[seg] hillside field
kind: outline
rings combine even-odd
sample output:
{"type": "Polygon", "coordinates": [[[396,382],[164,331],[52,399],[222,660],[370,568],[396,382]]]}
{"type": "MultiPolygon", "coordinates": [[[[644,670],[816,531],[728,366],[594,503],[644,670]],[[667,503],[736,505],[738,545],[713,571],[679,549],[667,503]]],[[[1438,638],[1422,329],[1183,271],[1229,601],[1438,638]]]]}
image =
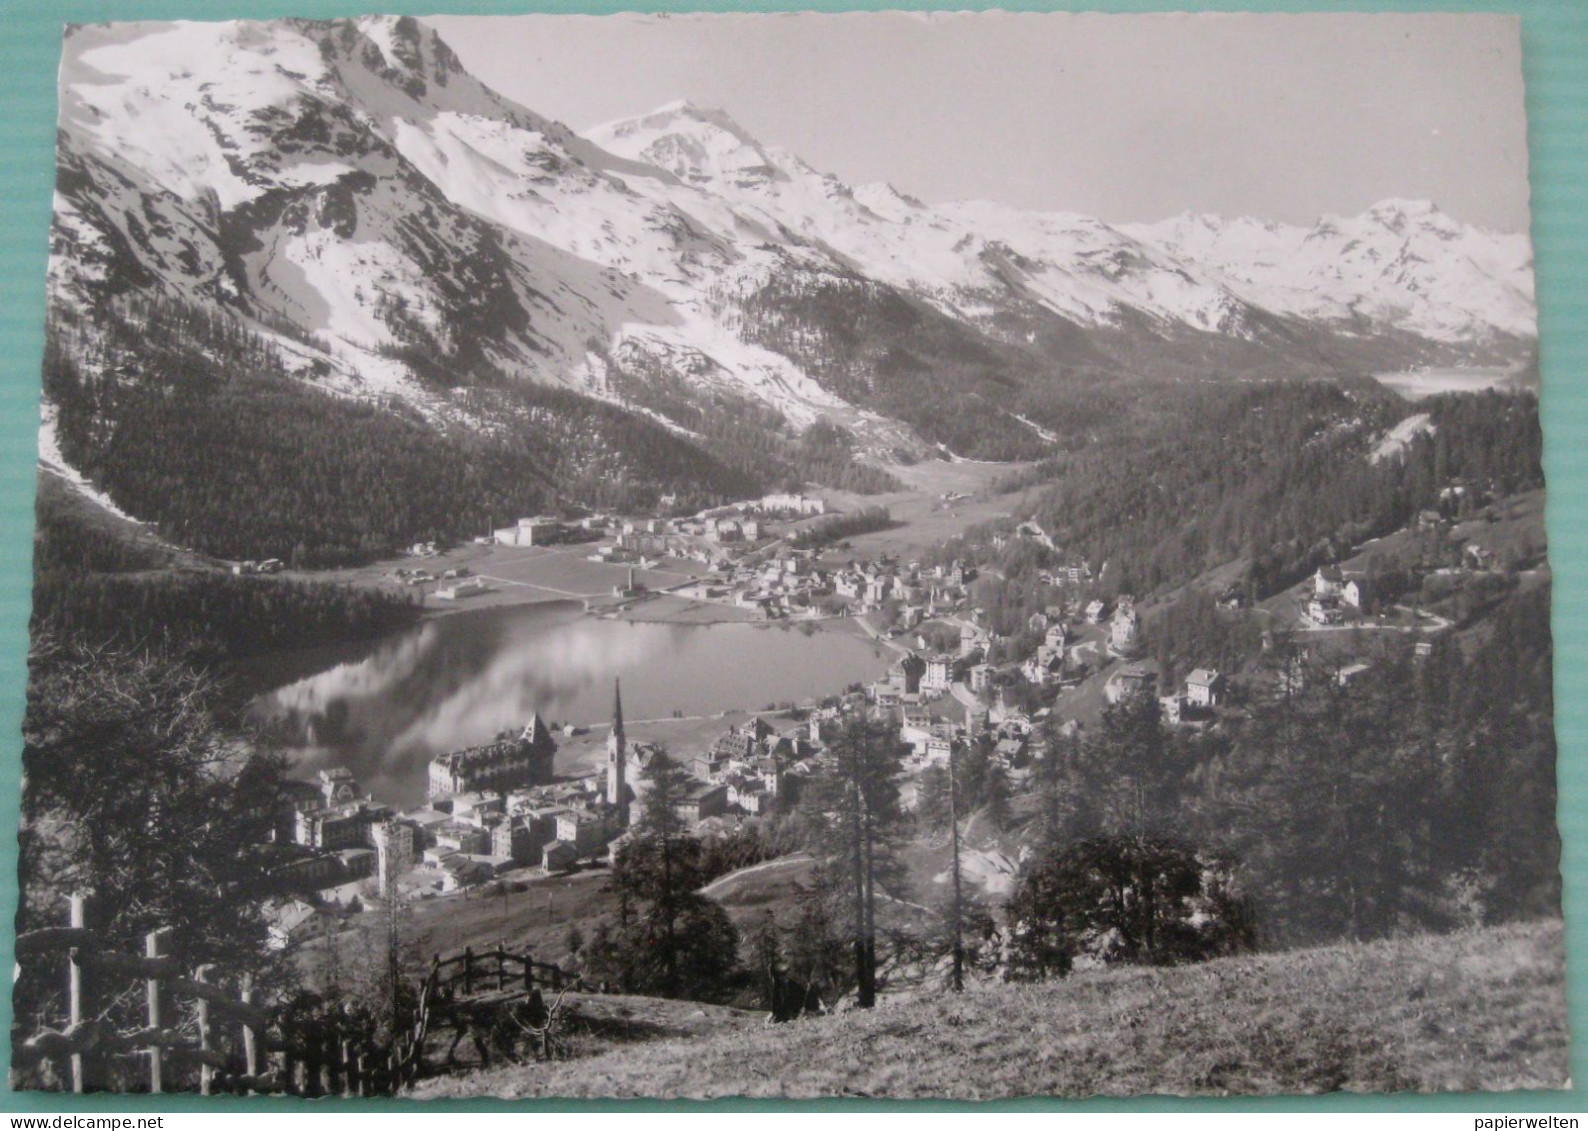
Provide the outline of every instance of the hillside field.
{"type": "Polygon", "coordinates": [[[1041,985],[973,985],[963,994],[884,994],[877,1009],[802,1020],[785,1026],[727,1026],[699,1036],[610,1043],[598,1055],[422,1082],[417,1096],[710,1098],[736,1096],[804,1099],[831,1096],[987,1100],[1032,1095],[1071,1097],[1159,1094],[1198,1095],[1541,1089],[1566,1087],[1568,1044],[1561,923],[1545,922],[1226,959],[1189,967],[1112,969],[1041,985]]]}

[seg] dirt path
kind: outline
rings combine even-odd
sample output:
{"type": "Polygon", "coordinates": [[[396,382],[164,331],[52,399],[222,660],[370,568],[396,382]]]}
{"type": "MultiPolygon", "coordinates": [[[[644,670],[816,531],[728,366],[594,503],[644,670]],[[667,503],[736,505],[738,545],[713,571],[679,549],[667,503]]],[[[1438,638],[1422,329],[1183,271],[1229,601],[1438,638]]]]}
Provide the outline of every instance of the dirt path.
{"type": "Polygon", "coordinates": [[[718,878],[701,889],[700,894],[709,896],[718,891],[749,876],[773,870],[786,868],[806,863],[811,859],[806,853],[798,853],[791,856],[782,857],[734,871],[718,878]]]}

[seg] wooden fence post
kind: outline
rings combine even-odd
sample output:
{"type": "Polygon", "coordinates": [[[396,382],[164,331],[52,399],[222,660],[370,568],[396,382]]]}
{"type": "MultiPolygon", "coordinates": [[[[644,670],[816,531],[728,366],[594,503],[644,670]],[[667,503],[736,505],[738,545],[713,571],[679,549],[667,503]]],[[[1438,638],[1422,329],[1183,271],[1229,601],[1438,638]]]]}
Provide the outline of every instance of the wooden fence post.
{"type": "Polygon", "coordinates": [[[496,991],[501,992],[504,987],[504,965],[506,941],[500,939],[496,953],[496,991]]]}
{"type": "MultiPolygon", "coordinates": [[[[263,1034],[257,1033],[252,1025],[245,1022],[243,1026],[243,1032],[245,1063],[245,1073],[251,1078],[257,1078],[260,1074],[259,1051],[259,1041],[263,1034]]],[[[252,974],[243,974],[240,997],[243,1004],[252,1004],[254,995],[252,974]]]]}
{"type": "MultiPolygon", "coordinates": [[[[78,960],[78,949],[74,947],[69,950],[69,1024],[73,1030],[83,1022],[85,1009],[83,998],[83,972],[78,960]]],[[[70,928],[85,928],[85,898],[80,892],[70,895],[70,928]]],[[[79,1094],[85,1092],[83,1053],[74,1052],[70,1059],[73,1092],[79,1094]]]]}
{"type": "MultiPolygon", "coordinates": [[[[163,1028],[160,978],[152,975],[146,979],[146,1003],[148,1028],[157,1031],[163,1028]]],[[[150,1093],[158,1094],[163,1092],[163,1052],[161,1044],[157,1041],[148,1049],[150,1093]]],[[[165,956],[171,928],[162,928],[146,934],[145,958],[157,959],[165,956]]]]}
{"type": "Polygon", "coordinates": [[[473,991],[473,963],[474,959],[472,946],[467,946],[464,953],[464,992],[466,996],[471,995],[473,991]]]}
{"type": "MultiPolygon", "coordinates": [[[[201,1054],[200,1077],[200,1094],[204,1096],[212,1095],[214,1071],[205,1054],[211,1051],[210,1003],[203,996],[197,999],[197,1016],[199,1049],[201,1054]]],[[[212,964],[204,964],[195,973],[195,981],[207,984],[214,969],[212,964]]]]}
{"type": "Polygon", "coordinates": [[[324,1015],[322,1014],[311,1020],[305,1034],[305,1066],[303,1095],[313,1097],[323,1096],[323,1079],[325,1040],[322,1024],[324,1015]]]}
{"type": "Polygon", "coordinates": [[[523,955],[523,968],[524,990],[526,994],[534,989],[534,979],[532,953],[527,948],[523,955]]]}
{"type": "Polygon", "coordinates": [[[294,1044],[296,1037],[296,1031],[289,1021],[284,1019],[280,1027],[281,1035],[281,1072],[285,1094],[297,1096],[297,1067],[294,1054],[294,1044]]]}

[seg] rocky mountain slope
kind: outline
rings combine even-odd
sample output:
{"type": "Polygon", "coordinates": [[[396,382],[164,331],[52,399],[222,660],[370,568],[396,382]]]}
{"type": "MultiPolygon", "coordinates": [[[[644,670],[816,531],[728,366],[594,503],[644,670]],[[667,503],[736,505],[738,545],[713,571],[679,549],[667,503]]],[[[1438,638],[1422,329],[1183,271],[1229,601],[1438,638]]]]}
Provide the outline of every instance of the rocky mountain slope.
{"type": "MultiPolygon", "coordinates": [[[[204,312],[257,335],[289,377],[330,395],[402,410],[449,434],[498,436],[565,408],[501,406],[513,389],[553,386],[612,404],[651,423],[656,450],[684,444],[724,458],[723,437],[748,421],[788,443],[821,419],[850,435],[856,457],[876,462],[940,451],[992,460],[1040,456],[1098,383],[1326,374],[1352,368],[1519,361],[1533,350],[1531,270],[1527,239],[1470,228],[1428,206],[1389,201],[1359,218],[1323,220],[1314,230],[1200,217],[1118,228],[1080,216],[1030,213],[983,201],[928,205],[886,185],[850,186],[747,134],[726,113],[678,103],[580,135],[485,88],[429,27],[406,17],[359,20],[97,25],[69,29],[61,72],[59,173],[49,281],[53,319],[90,382],[106,371],[104,324],[113,316],[136,328],[133,300],[204,312]]],[[[60,449],[79,463],[104,446],[80,418],[60,449]]],[[[655,479],[640,462],[600,474],[655,479]]]]}

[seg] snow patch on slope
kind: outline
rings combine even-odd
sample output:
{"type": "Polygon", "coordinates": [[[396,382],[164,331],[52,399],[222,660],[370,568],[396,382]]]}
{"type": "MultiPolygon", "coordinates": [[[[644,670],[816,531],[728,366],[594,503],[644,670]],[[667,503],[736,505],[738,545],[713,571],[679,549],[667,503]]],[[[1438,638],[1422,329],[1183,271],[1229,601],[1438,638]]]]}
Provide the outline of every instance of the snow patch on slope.
{"type": "MultiPolygon", "coordinates": [[[[76,54],[69,51],[62,67],[63,121],[72,120],[77,131],[186,201],[214,198],[224,210],[258,197],[268,185],[244,172],[248,159],[271,148],[270,136],[261,136],[255,114],[262,107],[285,107],[328,78],[324,62],[313,42],[280,26],[232,21],[218,24],[181,22],[149,30],[147,24],[92,30],[102,43],[76,54]]],[[[279,183],[321,183],[336,174],[331,166],[309,163],[283,168],[279,183]]]]}
{"type": "MultiPolygon", "coordinates": [[[[1017,863],[1002,851],[966,848],[961,851],[961,874],[963,881],[978,887],[987,895],[1007,898],[1013,895],[1018,868],[1017,863]]],[[[934,884],[949,885],[952,881],[952,865],[947,870],[933,877],[934,884]]]]}
{"type": "Polygon", "coordinates": [[[1415,437],[1421,434],[1432,434],[1437,427],[1431,423],[1431,415],[1427,413],[1418,413],[1410,416],[1399,422],[1382,437],[1369,455],[1369,461],[1375,464],[1403,453],[1415,437]]]}
{"type": "Polygon", "coordinates": [[[45,402],[42,407],[41,422],[39,430],[39,466],[44,470],[59,477],[95,504],[115,516],[128,522],[141,523],[117,506],[108,495],[99,489],[65,459],[59,447],[55,407],[45,402]]]}

